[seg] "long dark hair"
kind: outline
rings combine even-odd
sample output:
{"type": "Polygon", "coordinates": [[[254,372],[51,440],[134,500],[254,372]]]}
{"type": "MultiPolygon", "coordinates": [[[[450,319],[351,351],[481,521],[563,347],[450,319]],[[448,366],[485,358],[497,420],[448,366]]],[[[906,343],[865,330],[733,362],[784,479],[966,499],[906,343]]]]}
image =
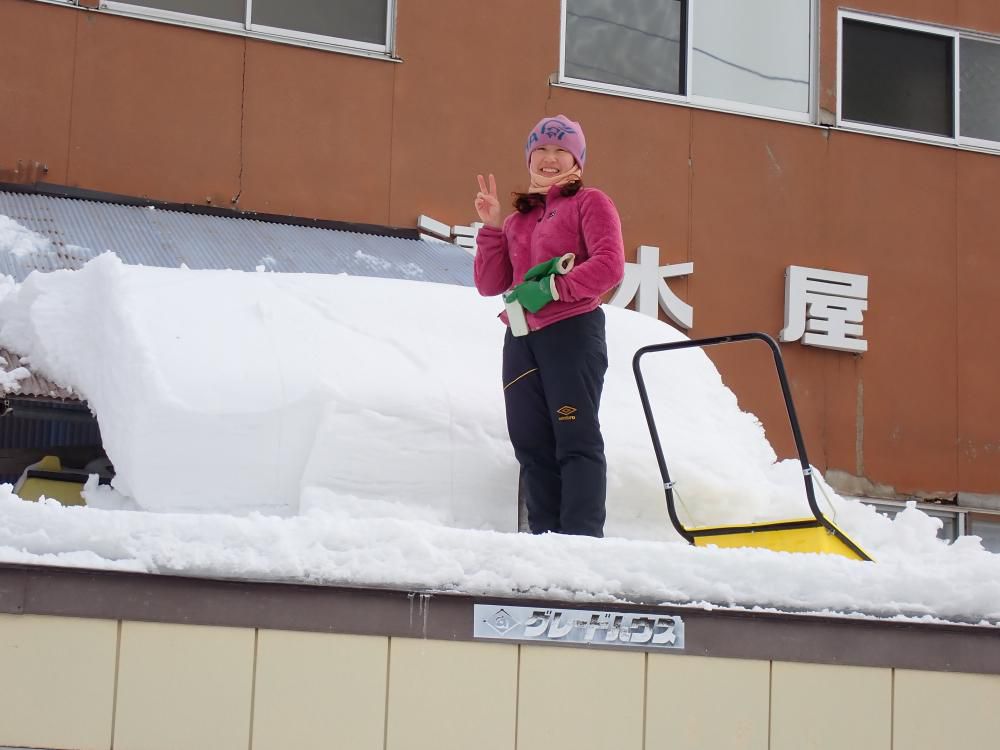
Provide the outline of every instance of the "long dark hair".
{"type": "MultiPolygon", "coordinates": [[[[513,206],[519,213],[528,213],[537,207],[545,205],[545,193],[528,193],[512,192],[513,206]]],[[[561,194],[565,197],[574,196],[583,186],[582,181],[576,180],[561,187],[561,194]]]]}

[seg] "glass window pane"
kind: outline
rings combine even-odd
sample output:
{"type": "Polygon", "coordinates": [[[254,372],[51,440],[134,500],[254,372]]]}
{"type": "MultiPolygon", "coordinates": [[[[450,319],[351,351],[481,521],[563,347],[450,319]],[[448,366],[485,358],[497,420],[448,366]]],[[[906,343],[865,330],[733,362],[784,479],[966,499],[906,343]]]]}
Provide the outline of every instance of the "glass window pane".
{"type": "Polygon", "coordinates": [[[254,24],[381,45],[387,44],[387,0],[253,0],[251,17],[254,24]]]}
{"type": "Polygon", "coordinates": [[[128,4],[147,8],[171,11],[220,20],[233,21],[243,23],[245,19],[245,0],[127,0],[128,4]]]}
{"type": "Polygon", "coordinates": [[[950,37],[845,19],[843,23],[843,61],[842,114],[844,119],[953,137],[953,41],[950,37]]]}
{"type": "Polygon", "coordinates": [[[729,0],[699,0],[692,5],[692,94],[731,101],[805,113],[809,111],[810,45],[811,28],[810,3],[799,0],[756,0],[752,3],[729,0]]]}
{"type": "Polygon", "coordinates": [[[941,514],[928,511],[928,515],[939,518],[942,522],[942,527],[938,530],[937,537],[947,540],[956,540],[958,536],[957,517],[953,514],[941,514]]]}
{"type": "Polygon", "coordinates": [[[967,518],[967,534],[979,536],[982,540],[982,544],[985,549],[994,553],[1000,553],[1000,516],[989,514],[970,514],[967,518]]]}
{"type": "Polygon", "coordinates": [[[665,93],[683,93],[682,60],[684,53],[683,4],[680,0],[586,0],[567,0],[565,39],[565,75],[574,78],[665,93]]]}
{"type": "Polygon", "coordinates": [[[960,39],[960,87],[961,135],[986,140],[1000,141],[1000,44],[972,39],[960,39]]]}

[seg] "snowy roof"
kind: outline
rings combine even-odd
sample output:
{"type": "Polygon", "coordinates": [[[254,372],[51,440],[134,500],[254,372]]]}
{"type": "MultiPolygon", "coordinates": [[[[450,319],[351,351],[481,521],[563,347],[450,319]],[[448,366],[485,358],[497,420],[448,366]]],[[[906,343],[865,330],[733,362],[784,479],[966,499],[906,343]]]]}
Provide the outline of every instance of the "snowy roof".
{"type": "MultiPolygon", "coordinates": [[[[812,471],[832,519],[878,561],[872,564],[837,556],[688,546],[672,530],[630,363],[639,347],[681,339],[679,331],[646,315],[607,307],[608,367],[600,409],[608,466],[607,538],[517,534],[517,467],[507,434],[500,376],[504,327],[496,318],[500,303],[464,286],[338,275],[172,269],[128,265],[108,252],[75,272],[35,274],[22,283],[0,282],[0,344],[29,357],[33,367],[84,396],[98,418],[104,447],[117,472],[111,487],[93,481],[84,489],[87,506],[64,507],[54,501],[26,502],[0,484],[0,563],[81,567],[173,575],[585,602],[645,603],[845,614],[913,622],[943,621],[1000,626],[1000,555],[991,554],[971,535],[949,544],[936,537],[939,521],[910,506],[890,519],[868,506],[841,498],[812,471]]],[[[806,506],[799,462],[778,460],[755,416],[743,411],[704,351],[690,349],[648,363],[643,370],[673,479],[684,495],[687,525],[719,525],[801,517],[806,506]]]]}
{"type": "Polygon", "coordinates": [[[465,250],[450,244],[328,228],[315,225],[300,225],[226,215],[212,215],[145,205],[132,205],[31,193],[0,191],[0,213],[44,239],[27,234],[21,247],[10,253],[0,253],[0,273],[21,282],[33,270],[78,269],[99,253],[111,249],[126,264],[173,268],[253,270],[331,274],[430,281],[468,286],[472,285],[472,258],[465,250]]]}
{"type": "MultiPolygon", "coordinates": [[[[612,306],[607,308],[608,369],[600,406],[608,468],[608,518],[605,539],[512,533],[517,529],[517,466],[507,433],[500,375],[504,327],[497,319],[500,303],[467,286],[341,274],[283,273],[140,266],[104,252],[76,271],[31,274],[23,283],[0,277],[0,345],[29,358],[32,368],[80,394],[97,415],[104,447],[117,472],[111,487],[88,481],[85,507],[24,501],[0,483],[0,564],[64,566],[215,578],[399,589],[478,596],[762,609],[1000,627],[1000,560],[971,535],[949,544],[937,538],[939,522],[911,505],[891,519],[834,493],[815,469],[808,474],[826,500],[825,512],[878,562],[870,563],[829,555],[687,546],[671,528],[631,364],[639,347],[680,340],[683,334],[660,320],[612,306]]],[[[704,350],[687,349],[649,363],[643,371],[676,491],[684,491],[686,525],[742,524],[801,517],[805,504],[802,467],[795,461],[779,461],[755,415],[743,411],[704,350]]],[[[0,213],[0,250],[19,262],[61,250],[49,239],[0,213]]]]}
{"type": "Polygon", "coordinates": [[[7,350],[0,346],[0,369],[15,370],[24,367],[22,376],[6,379],[0,374],[0,396],[15,396],[76,401],[79,397],[70,390],[51,381],[25,367],[20,361],[20,356],[7,350]]]}

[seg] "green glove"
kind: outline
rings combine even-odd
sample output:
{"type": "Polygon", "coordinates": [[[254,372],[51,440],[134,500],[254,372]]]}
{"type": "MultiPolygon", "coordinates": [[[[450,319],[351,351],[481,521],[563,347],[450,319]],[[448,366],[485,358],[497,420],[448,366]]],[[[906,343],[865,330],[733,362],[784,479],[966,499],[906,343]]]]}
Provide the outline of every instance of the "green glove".
{"type": "Polygon", "coordinates": [[[565,274],[572,270],[575,260],[575,255],[571,253],[567,253],[562,256],[558,256],[532,267],[525,273],[524,280],[527,281],[538,280],[553,274],[565,274]]]}
{"type": "Polygon", "coordinates": [[[516,301],[525,309],[532,313],[536,313],[553,300],[558,300],[558,293],[555,287],[555,275],[551,274],[542,278],[526,281],[516,286],[503,296],[506,304],[516,301]]]}

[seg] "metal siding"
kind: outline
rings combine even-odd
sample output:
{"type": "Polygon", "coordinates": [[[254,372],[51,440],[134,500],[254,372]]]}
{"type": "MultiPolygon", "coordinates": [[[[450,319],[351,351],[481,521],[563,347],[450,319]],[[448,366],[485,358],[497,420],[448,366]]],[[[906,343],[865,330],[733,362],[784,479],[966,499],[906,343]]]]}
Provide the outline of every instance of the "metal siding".
{"type": "Polygon", "coordinates": [[[114,251],[126,264],[174,268],[184,265],[193,269],[226,269],[253,271],[258,265],[275,272],[337,274],[427,281],[468,286],[472,285],[472,255],[454,245],[312,227],[289,225],[235,217],[221,217],[155,208],[112,204],[104,202],[0,191],[0,212],[23,226],[53,241],[54,251],[17,257],[9,253],[0,254],[0,272],[21,281],[33,270],[48,271],[79,268],[89,259],[106,250],[114,251]]]}
{"type": "MultiPolygon", "coordinates": [[[[53,418],[47,419],[24,418],[16,417],[16,411],[0,418],[0,456],[6,456],[8,451],[38,450],[42,452],[47,452],[60,448],[84,448],[90,446],[102,446],[102,439],[96,419],[88,422],[72,420],[60,420],[55,416],[58,412],[54,412],[53,418]]],[[[20,476],[21,471],[11,473],[0,471],[0,483],[15,483],[20,476]]]]}
{"type": "Polygon", "coordinates": [[[0,449],[22,449],[82,446],[101,446],[102,442],[99,427],[96,419],[90,422],[24,418],[15,417],[16,412],[0,419],[0,449]]]}

